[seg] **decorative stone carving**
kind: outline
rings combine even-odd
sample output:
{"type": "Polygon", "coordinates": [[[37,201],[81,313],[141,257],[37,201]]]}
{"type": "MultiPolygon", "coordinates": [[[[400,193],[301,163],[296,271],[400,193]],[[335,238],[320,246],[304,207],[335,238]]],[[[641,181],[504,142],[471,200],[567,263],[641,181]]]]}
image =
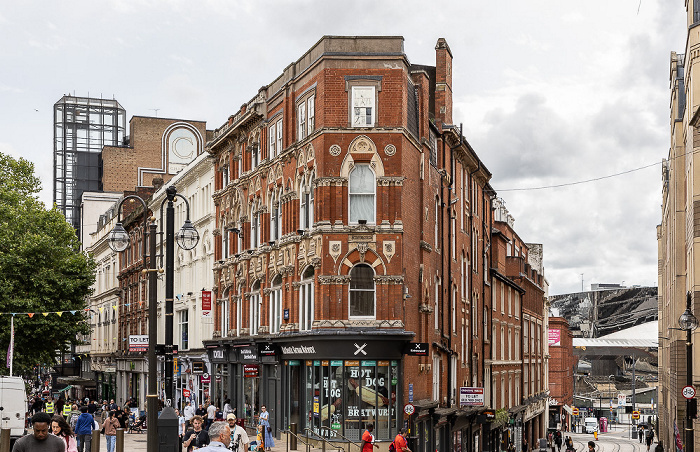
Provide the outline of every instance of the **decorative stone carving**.
{"type": "Polygon", "coordinates": [[[364,262],[365,260],[365,255],[369,247],[368,243],[357,243],[356,248],[360,254],[360,262],[364,262]]]}
{"type": "Polygon", "coordinates": [[[321,275],[316,277],[321,285],[342,284],[349,284],[350,280],[349,275],[321,275]]]}
{"type": "Polygon", "coordinates": [[[329,253],[335,262],[337,263],[337,260],[340,255],[342,251],[342,242],[340,241],[330,241],[329,244],[329,249],[330,247],[329,253]]]}
{"type": "Polygon", "coordinates": [[[432,251],[432,246],[428,243],[425,241],[422,240],[419,242],[421,250],[422,249],[424,249],[430,252],[432,251]]]}
{"type": "Polygon", "coordinates": [[[403,284],[404,280],[403,275],[378,275],[373,278],[376,284],[391,284],[395,285],[399,284],[403,284]]]}
{"type": "Polygon", "coordinates": [[[389,263],[395,254],[395,241],[384,241],[383,244],[383,252],[389,263]]]}
{"type": "Polygon", "coordinates": [[[341,152],[341,148],[339,145],[335,144],[329,147],[329,153],[333,156],[339,156],[341,152]]]}
{"type": "Polygon", "coordinates": [[[349,148],[349,153],[363,153],[376,152],[374,144],[367,136],[362,135],[354,139],[349,148]]]}
{"type": "Polygon", "coordinates": [[[389,156],[393,156],[396,152],[396,147],[392,144],[388,144],[384,149],[386,155],[389,156]]]}

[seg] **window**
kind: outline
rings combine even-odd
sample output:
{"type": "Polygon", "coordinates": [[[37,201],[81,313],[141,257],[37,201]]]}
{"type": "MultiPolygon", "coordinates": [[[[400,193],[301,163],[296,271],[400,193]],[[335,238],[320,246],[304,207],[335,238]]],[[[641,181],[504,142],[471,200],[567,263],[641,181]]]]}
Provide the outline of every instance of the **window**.
{"type": "Polygon", "coordinates": [[[376,186],[374,173],[368,164],[357,164],[354,169],[350,172],[349,179],[349,215],[350,223],[358,224],[359,220],[364,220],[370,224],[375,224],[375,194],[376,186]]]}
{"type": "Polygon", "coordinates": [[[476,295],[473,297],[471,313],[472,321],[472,334],[475,338],[478,337],[478,309],[477,311],[478,303],[478,295],[474,294],[476,295]]]}
{"type": "Polygon", "coordinates": [[[310,135],[315,129],[315,96],[310,96],[307,101],[307,126],[308,130],[307,135],[310,135]]]}
{"type": "Polygon", "coordinates": [[[277,230],[276,234],[277,240],[281,238],[283,234],[283,217],[282,200],[283,190],[281,187],[278,192],[276,206],[278,219],[277,220],[277,230]]]}
{"type": "Polygon", "coordinates": [[[260,211],[256,203],[251,211],[251,248],[256,249],[261,243],[261,236],[262,234],[260,220],[260,211]]]}
{"type": "Polygon", "coordinates": [[[456,259],[456,213],[453,209],[451,212],[452,217],[451,220],[451,235],[450,239],[451,243],[451,257],[452,259],[456,259]]]}
{"type": "Polygon", "coordinates": [[[352,87],[352,114],[351,121],[352,127],[372,127],[375,123],[375,87],[352,87]]]}
{"type": "Polygon", "coordinates": [[[270,240],[279,240],[280,236],[279,232],[280,214],[280,207],[277,195],[273,194],[271,200],[271,208],[272,212],[270,216],[270,228],[269,226],[270,234],[270,240]]]}
{"type": "Polygon", "coordinates": [[[283,150],[283,136],[282,119],[279,119],[276,124],[277,140],[276,146],[276,150],[277,154],[281,154],[283,150]]]}
{"type": "Polygon", "coordinates": [[[230,180],[229,173],[229,169],[228,165],[227,165],[222,168],[222,188],[224,188],[229,185],[230,180]]]}
{"type": "Polygon", "coordinates": [[[520,351],[521,347],[520,340],[520,336],[519,331],[515,330],[515,341],[514,345],[515,349],[515,358],[516,360],[520,360],[520,351]]]}
{"type": "Polygon", "coordinates": [[[438,303],[439,305],[440,287],[440,278],[436,276],[435,287],[434,312],[433,311],[434,316],[434,326],[436,330],[439,329],[439,318],[438,311],[439,313],[439,308],[438,303]]]}
{"type": "Polygon", "coordinates": [[[484,341],[488,341],[489,340],[488,335],[488,308],[489,307],[485,306],[483,312],[483,327],[484,341]]]}
{"type": "Polygon", "coordinates": [[[180,337],[180,341],[179,348],[182,350],[186,350],[189,348],[188,343],[188,310],[182,310],[178,312],[179,321],[180,337]]]}
{"type": "Polygon", "coordinates": [[[503,360],[505,359],[505,329],[502,325],[501,327],[500,340],[500,359],[503,360]]]}
{"type": "Polygon", "coordinates": [[[511,360],[513,359],[513,352],[512,334],[512,330],[509,326],[508,331],[508,359],[511,360]]]}
{"type": "Polygon", "coordinates": [[[230,314],[229,307],[230,309],[230,302],[229,297],[227,292],[224,297],[221,303],[221,337],[228,337],[228,332],[230,328],[229,324],[230,314]]]}
{"type": "Polygon", "coordinates": [[[314,267],[309,265],[302,275],[302,281],[300,286],[299,299],[299,330],[304,331],[311,330],[314,319],[314,267]]]}
{"type": "Polygon", "coordinates": [[[243,235],[244,237],[243,230],[243,225],[242,222],[239,226],[239,231],[237,235],[237,245],[236,252],[240,254],[243,250],[243,235]]]}
{"type": "Polygon", "coordinates": [[[241,157],[239,156],[236,163],[237,167],[237,177],[239,178],[242,176],[243,172],[243,161],[241,157]]]}
{"type": "Polygon", "coordinates": [[[518,318],[520,317],[520,293],[516,291],[514,295],[515,299],[515,317],[518,318]]]}
{"type": "Polygon", "coordinates": [[[350,317],[375,318],[375,292],[374,271],[369,265],[363,264],[357,264],[350,272],[350,294],[349,313],[350,317]]]}
{"type": "Polygon", "coordinates": [[[279,333],[282,319],[282,292],[281,288],[282,280],[281,276],[277,275],[272,282],[272,289],[270,293],[270,304],[269,302],[270,311],[269,315],[270,319],[270,333],[279,333]]]}
{"type": "Polygon", "coordinates": [[[500,285],[501,307],[501,314],[505,314],[505,283],[501,282],[500,281],[500,285]]]}
{"type": "Polygon", "coordinates": [[[228,259],[229,255],[229,237],[230,233],[228,230],[226,225],[224,225],[222,233],[222,259],[224,260],[228,259]]]}
{"type": "Polygon", "coordinates": [[[254,142],[251,146],[251,150],[252,168],[253,169],[257,168],[260,162],[260,148],[258,144],[254,142]]]}
{"type": "Polygon", "coordinates": [[[313,227],[314,215],[314,191],[313,187],[314,177],[315,176],[311,175],[307,184],[303,184],[300,188],[301,191],[300,196],[300,229],[309,229],[313,227]]]}
{"type": "Polygon", "coordinates": [[[432,384],[432,390],[433,400],[439,401],[440,399],[440,357],[437,353],[433,355],[432,372],[432,377],[433,375],[432,384]]]}
{"type": "Polygon", "coordinates": [[[512,293],[513,291],[511,287],[508,287],[508,298],[507,302],[508,308],[508,316],[511,317],[512,315],[512,293]]]}
{"type": "Polygon", "coordinates": [[[302,102],[297,108],[298,115],[298,134],[297,139],[300,140],[304,139],[306,136],[306,103],[302,102]]]}
{"type": "Polygon", "coordinates": [[[249,323],[250,331],[250,335],[257,335],[260,325],[260,282],[256,281],[252,287],[252,292],[249,299],[250,301],[249,323]]]}
{"type": "Polygon", "coordinates": [[[438,220],[439,216],[439,210],[440,202],[438,197],[436,197],[435,200],[435,218],[434,239],[434,246],[436,250],[440,247],[438,242],[439,238],[439,224],[438,220]]]}
{"type": "Polygon", "coordinates": [[[276,149],[276,125],[274,122],[268,129],[269,152],[270,159],[274,158],[277,154],[276,149]]]}
{"type": "Polygon", "coordinates": [[[240,337],[242,326],[242,293],[240,287],[239,290],[238,295],[235,301],[236,305],[236,335],[240,337]]]}
{"type": "Polygon", "coordinates": [[[452,332],[456,334],[456,313],[457,293],[457,289],[455,285],[453,288],[453,295],[451,301],[451,305],[452,327],[452,332]]]}

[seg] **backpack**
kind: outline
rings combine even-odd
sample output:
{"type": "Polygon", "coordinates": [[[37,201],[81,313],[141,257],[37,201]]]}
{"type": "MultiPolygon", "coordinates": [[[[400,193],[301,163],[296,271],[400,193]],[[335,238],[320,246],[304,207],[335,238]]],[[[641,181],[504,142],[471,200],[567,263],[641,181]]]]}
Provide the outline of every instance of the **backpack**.
{"type": "Polygon", "coordinates": [[[388,452],[396,452],[396,449],[394,441],[392,441],[389,446],[388,452]]]}

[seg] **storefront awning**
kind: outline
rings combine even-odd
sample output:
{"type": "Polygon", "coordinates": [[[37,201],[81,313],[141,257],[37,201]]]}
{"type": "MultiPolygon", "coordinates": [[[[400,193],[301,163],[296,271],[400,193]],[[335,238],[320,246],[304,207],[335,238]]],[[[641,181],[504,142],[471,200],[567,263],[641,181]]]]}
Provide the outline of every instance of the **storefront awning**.
{"type": "Polygon", "coordinates": [[[81,377],[75,376],[67,376],[63,377],[57,377],[57,382],[75,386],[88,387],[96,387],[96,383],[94,380],[86,379],[81,377]]]}
{"type": "Polygon", "coordinates": [[[570,414],[573,415],[573,411],[571,407],[565,404],[564,403],[563,408],[564,410],[570,414]]]}

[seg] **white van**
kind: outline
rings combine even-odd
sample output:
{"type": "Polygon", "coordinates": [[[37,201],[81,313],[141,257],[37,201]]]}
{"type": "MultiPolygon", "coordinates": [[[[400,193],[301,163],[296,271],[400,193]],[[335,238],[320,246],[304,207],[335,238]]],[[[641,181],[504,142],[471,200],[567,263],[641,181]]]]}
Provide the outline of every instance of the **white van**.
{"type": "Polygon", "coordinates": [[[585,417],[584,422],[586,433],[593,433],[598,431],[598,421],[596,417],[585,417]]]}
{"type": "Polygon", "coordinates": [[[10,429],[10,435],[13,440],[25,435],[25,427],[27,404],[26,392],[23,378],[20,377],[0,376],[0,428],[5,429],[10,429]]]}

